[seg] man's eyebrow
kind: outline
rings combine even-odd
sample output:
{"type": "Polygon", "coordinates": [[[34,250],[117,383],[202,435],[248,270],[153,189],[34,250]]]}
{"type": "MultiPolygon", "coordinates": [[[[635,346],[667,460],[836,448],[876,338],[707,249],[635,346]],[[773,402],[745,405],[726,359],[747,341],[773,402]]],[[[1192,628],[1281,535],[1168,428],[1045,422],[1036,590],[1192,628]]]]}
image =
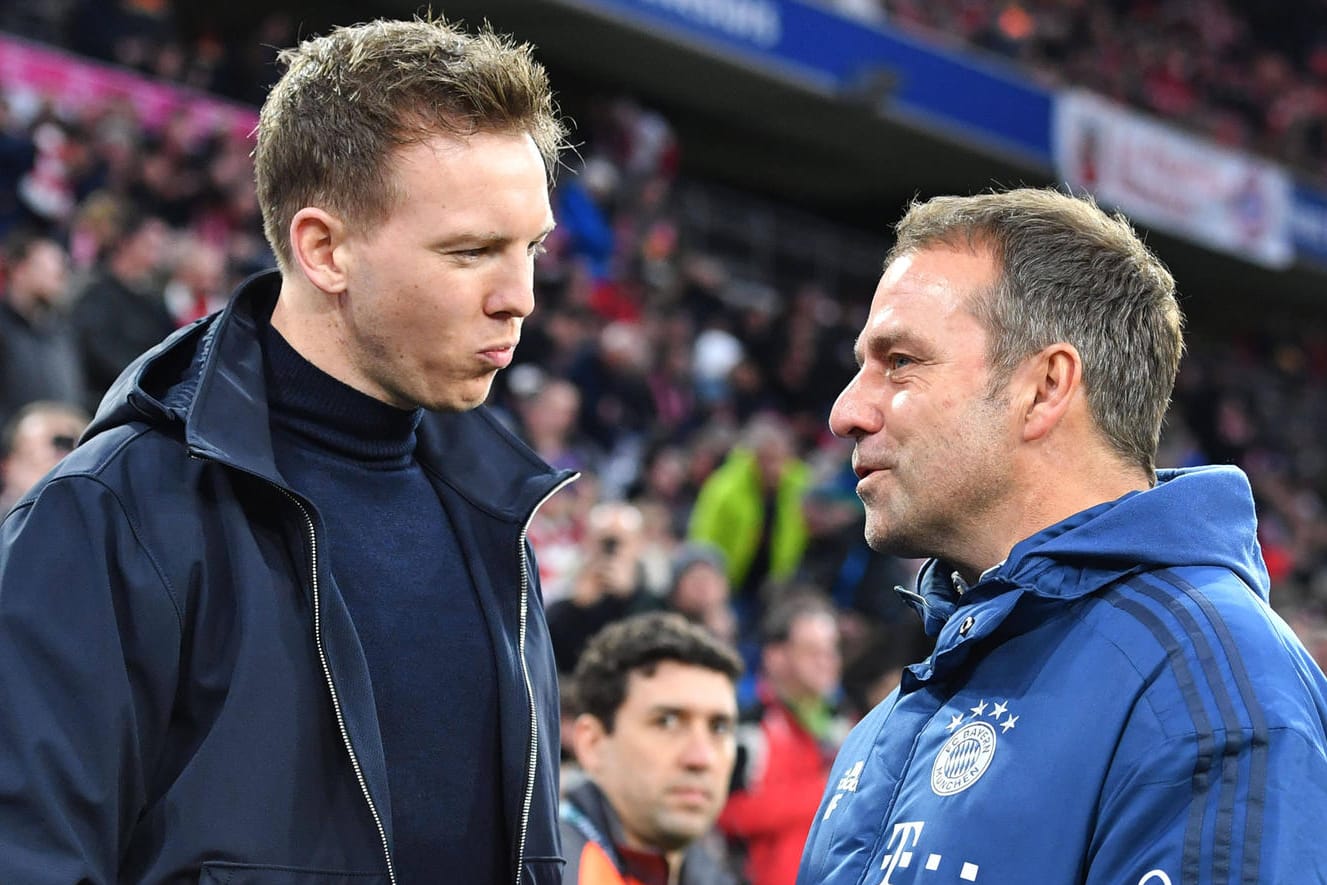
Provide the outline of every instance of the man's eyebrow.
{"type": "MultiPolygon", "coordinates": [[[[494,246],[516,241],[518,238],[494,232],[463,231],[445,235],[436,242],[435,248],[449,247],[463,244],[481,246],[494,246]]],[[[547,238],[557,226],[556,222],[552,222],[545,227],[533,238],[532,242],[538,242],[547,238]]]]}
{"type": "Polygon", "coordinates": [[[897,348],[908,350],[920,350],[922,346],[920,339],[907,331],[891,330],[887,329],[873,334],[864,331],[858,337],[854,345],[853,353],[859,368],[863,365],[868,354],[884,355],[897,348]]]}
{"type": "Polygon", "coordinates": [[[680,714],[686,714],[692,712],[688,707],[682,705],[668,704],[654,704],[649,709],[650,714],[663,714],[667,713],[680,714]]]}
{"type": "Polygon", "coordinates": [[[447,234],[438,238],[434,248],[449,247],[460,245],[476,245],[485,246],[498,244],[506,242],[510,239],[493,232],[483,233],[476,231],[461,231],[447,234]]]}
{"type": "Polygon", "coordinates": [[[685,716],[690,716],[710,718],[719,718],[730,721],[735,721],[737,717],[735,713],[725,710],[706,710],[683,705],[663,704],[657,704],[650,707],[648,712],[652,715],[673,714],[685,716]]]}

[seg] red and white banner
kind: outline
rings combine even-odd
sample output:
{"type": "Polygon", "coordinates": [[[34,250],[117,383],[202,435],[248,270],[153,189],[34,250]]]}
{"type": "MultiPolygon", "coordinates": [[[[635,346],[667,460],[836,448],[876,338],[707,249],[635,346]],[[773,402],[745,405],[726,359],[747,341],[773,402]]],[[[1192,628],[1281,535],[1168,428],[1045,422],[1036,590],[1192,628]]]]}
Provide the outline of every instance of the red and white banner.
{"type": "Polygon", "coordinates": [[[51,102],[58,111],[76,114],[88,108],[99,109],[114,101],[128,101],[143,124],[155,129],[173,115],[184,112],[194,135],[218,131],[246,142],[257,123],[257,111],[251,107],[218,99],[213,96],[157,81],[125,69],[90,61],[46,47],[0,34],[0,88],[12,103],[51,102]]]}
{"type": "Polygon", "coordinates": [[[1068,89],[1057,96],[1052,130],[1053,152],[1058,176],[1072,188],[1090,191],[1102,204],[1119,209],[1139,223],[1266,266],[1282,269],[1293,261],[1291,229],[1292,182],[1285,170],[1277,165],[1180,132],[1167,125],[1088,92],[1068,89]]]}

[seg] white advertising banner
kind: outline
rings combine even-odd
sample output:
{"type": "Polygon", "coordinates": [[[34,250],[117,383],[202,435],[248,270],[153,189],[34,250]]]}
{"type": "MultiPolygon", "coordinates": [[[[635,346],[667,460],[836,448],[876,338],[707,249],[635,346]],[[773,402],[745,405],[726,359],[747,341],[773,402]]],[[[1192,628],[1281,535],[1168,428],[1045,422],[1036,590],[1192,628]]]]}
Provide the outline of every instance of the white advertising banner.
{"type": "Polygon", "coordinates": [[[1137,222],[1265,266],[1283,268],[1293,261],[1291,226],[1292,182],[1285,170],[1275,164],[1182,133],[1161,122],[1126,109],[1096,94],[1070,89],[1057,95],[1052,132],[1054,157],[1058,176],[1073,189],[1090,191],[1101,204],[1117,208],[1137,222]]]}

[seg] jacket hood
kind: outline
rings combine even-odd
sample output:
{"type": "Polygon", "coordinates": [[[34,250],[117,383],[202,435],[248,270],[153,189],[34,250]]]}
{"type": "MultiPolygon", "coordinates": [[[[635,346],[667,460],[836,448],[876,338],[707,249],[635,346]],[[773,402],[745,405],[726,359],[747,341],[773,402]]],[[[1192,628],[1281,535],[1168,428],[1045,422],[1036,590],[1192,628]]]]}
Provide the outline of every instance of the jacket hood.
{"type": "Polygon", "coordinates": [[[1096,592],[1130,572],[1178,566],[1210,566],[1227,568],[1265,601],[1269,597],[1270,581],[1256,536],[1256,513],[1250,484],[1242,471],[1229,465],[1158,471],[1156,487],[1089,508],[1041,531],[1014,546],[1006,560],[983,575],[981,580],[960,597],[958,580],[950,567],[938,560],[927,561],[918,575],[918,594],[903,594],[922,612],[928,632],[935,634],[963,600],[989,597],[1014,587],[1043,597],[1070,599],[1096,592]]]}
{"type": "MultiPolygon", "coordinates": [[[[225,463],[287,487],[277,468],[273,456],[259,328],[268,322],[280,289],[280,274],[269,270],[242,283],[224,310],[180,330],[134,361],[109,389],[84,437],[84,441],[114,427],[136,421],[178,425],[191,454],[225,463]]],[[[464,413],[426,413],[418,431],[417,455],[421,463],[478,508],[506,521],[521,521],[548,494],[577,475],[571,471],[554,471],[482,406],[464,413]]]]}

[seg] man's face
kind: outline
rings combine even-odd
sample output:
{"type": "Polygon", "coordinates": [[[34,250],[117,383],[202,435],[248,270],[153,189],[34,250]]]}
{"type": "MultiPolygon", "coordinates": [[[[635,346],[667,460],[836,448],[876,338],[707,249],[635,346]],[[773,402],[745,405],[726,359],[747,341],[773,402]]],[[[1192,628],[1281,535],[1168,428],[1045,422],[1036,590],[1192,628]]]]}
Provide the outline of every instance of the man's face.
{"type": "Polygon", "coordinates": [[[776,489],[786,466],[794,453],[789,440],[781,435],[773,435],[761,441],[755,452],[757,467],[763,484],[766,489],[776,489]]]}
{"type": "Polygon", "coordinates": [[[123,281],[131,285],[140,285],[150,281],[160,268],[169,245],[170,233],[164,222],[156,218],[148,218],[119,248],[113,261],[117,273],[121,275],[123,281]]]}
{"type": "Polygon", "coordinates": [[[772,664],[779,690],[791,700],[829,698],[838,687],[841,674],[841,659],[839,647],[839,631],[834,618],[827,614],[810,614],[796,618],[792,624],[786,642],[782,643],[767,661],[772,664]]]}
{"type": "Polygon", "coordinates": [[[53,468],[71,450],[84,429],[83,422],[68,414],[38,411],[26,416],[16,428],[11,452],[3,462],[3,483],[7,494],[16,497],[24,493],[53,468]]]}
{"type": "Polygon", "coordinates": [[[338,334],[350,385],[397,407],[461,412],[484,402],[496,373],[511,362],[523,320],[534,309],[533,266],[537,252],[553,224],[542,157],[529,135],[479,132],[462,139],[443,135],[398,150],[390,167],[399,201],[385,221],[348,234],[336,251],[345,268],[346,290],[338,295],[338,334]]]}
{"type": "Polygon", "coordinates": [[[724,605],[729,595],[729,585],[726,574],[709,562],[698,562],[687,568],[678,578],[671,597],[671,604],[674,609],[688,617],[703,620],[707,614],[724,605]]]}
{"type": "Polygon", "coordinates": [[[14,267],[11,288],[32,302],[47,305],[57,304],[65,296],[68,277],[68,261],[63,248],[53,241],[39,240],[33,244],[25,259],[14,267]]]}
{"type": "Polygon", "coordinates": [[[524,415],[526,427],[540,441],[553,437],[566,438],[574,428],[580,407],[580,392],[571,383],[560,380],[552,380],[528,403],[524,415]]]}
{"type": "Polygon", "coordinates": [[[866,537],[873,549],[907,557],[937,556],[949,558],[960,545],[971,542],[1008,489],[1015,428],[1008,405],[988,395],[987,334],[969,308],[969,298],[988,289],[996,279],[997,267],[989,254],[937,245],[895,259],[882,277],[857,344],[860,369],[840,395],[831,411],[830,426],[836,435],[854,439],[853,466],[859,478],[857,492],[866,507],[866,537]]]}
{"type": "Polygon", "coordinates": [[[714,670],[663,660],[650,676],[638,671],[629,675],[626,696],[616,715],[613,731],[608,733],[594,716],[581,716],[577,723],[577,753],[588,775],[602,789],[621,820],[628,845],[636,849],[668,852],[682,849],[708,831],[725,802],[736,752],[734,730],[737,713],[734,684],[727,676],[714,670]]]}

